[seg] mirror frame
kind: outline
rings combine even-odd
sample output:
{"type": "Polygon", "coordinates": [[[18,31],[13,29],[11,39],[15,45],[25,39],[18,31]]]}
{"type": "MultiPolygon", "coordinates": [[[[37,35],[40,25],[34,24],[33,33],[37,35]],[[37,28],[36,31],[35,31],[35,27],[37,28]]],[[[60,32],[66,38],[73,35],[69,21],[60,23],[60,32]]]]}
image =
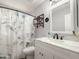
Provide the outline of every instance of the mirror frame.
{"type": "MultiPolygon", "coordinates": [[[[75,5],[76,0],[70,0],[70,7],[71,17],[73,25],[73,31],[52,31],[52,11],[51,9],[49,13],[50,17],[50,33],[60,33],[69,34],[73,34],[73,32],[76,28],[75,23],[76,25],[76,20],[75,22],[76,17],[74,16],[76,16],[74,8],[75,9],[76,8],[75,5]]],[[[50,3],[50,9],[52,5],[50,3]]]]}

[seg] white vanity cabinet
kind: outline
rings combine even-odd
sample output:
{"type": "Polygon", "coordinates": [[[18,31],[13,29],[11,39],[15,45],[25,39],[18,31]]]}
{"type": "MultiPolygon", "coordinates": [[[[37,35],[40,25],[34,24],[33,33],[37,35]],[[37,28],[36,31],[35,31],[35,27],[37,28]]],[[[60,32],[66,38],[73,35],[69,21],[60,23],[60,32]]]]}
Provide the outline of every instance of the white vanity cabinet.
{"type": "Polygon", "coordinates": [[[79,59],[79,54],[74,52],[70,50],[68,50],[58,46],[45,42],[39,41],[41,40],[36,40],[35,43],[35,59],[79,59]]]}
{"type": "Polygon", "coordinates": [[[37,41],[35,44],[35,59],[53,59],[54,57],[52,52],[42,46],[37,45],[40,43],[37,44],[37,41]]]}
{"type": "Polygon", "coordinates": [[[46,49],[41,47],[36,46],[35,53],[35,59],[53,59],[54,58],[53,53],[52,53],[46,49]]]}

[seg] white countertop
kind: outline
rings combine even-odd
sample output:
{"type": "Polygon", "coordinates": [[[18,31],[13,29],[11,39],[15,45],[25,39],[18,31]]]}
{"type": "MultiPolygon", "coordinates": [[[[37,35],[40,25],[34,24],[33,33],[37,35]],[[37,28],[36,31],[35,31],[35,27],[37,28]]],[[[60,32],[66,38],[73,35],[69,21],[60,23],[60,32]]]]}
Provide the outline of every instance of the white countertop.
{"type": "Polygon", "coordinates": [[[43,42],[57,46],[63,48],[74,52],[79,54],[79,42],[72,41],[68,40],[60,40],[49,38],[38,38],[40,39],[36,39],[42,41],[43,42]]]}

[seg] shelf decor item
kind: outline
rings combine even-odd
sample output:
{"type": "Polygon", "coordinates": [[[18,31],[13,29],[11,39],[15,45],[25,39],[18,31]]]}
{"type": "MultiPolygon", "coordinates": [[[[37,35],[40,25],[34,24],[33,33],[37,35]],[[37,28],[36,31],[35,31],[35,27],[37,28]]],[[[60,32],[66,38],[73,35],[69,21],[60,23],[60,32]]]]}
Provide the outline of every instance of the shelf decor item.
{"type": "Polygon", "coordinates": [[[44,27],[44,14],[42,14],[38,16],[34,19],[34,24],[36,28],[37,26],[37,28],[41,26],[44,27]]]}

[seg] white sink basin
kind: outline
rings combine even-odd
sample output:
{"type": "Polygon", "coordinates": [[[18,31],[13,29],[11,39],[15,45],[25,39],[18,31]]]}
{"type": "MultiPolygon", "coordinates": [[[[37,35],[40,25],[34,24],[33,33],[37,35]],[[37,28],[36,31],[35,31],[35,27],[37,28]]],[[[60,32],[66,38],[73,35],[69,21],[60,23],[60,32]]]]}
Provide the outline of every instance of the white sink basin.
{"type": "Polygon", "coordinates": [[[79,42],[72,41],[68,40],[63,40],[63,44],[69,46],[75,47],[79,47],[79,42]]]}
{"type": "Polygon", "coordinates": [[[61,40],[53,39],[49,41],[62,45],[74,47],[78,47],[79,49],[79,42],[68,40],[61,40]]]}
{"type": "Polygon", "coordinates": [[[62,40],[58,39],[60,40],[49,38],[44,38],[40,39],[40,38],[37,40],[44,42],[48,44],[50,44],[57,47],[58,45],[58,47],[66,49],[74,52],[79,53],[79,42],[75,41],[66,40],[62,40]]]}

